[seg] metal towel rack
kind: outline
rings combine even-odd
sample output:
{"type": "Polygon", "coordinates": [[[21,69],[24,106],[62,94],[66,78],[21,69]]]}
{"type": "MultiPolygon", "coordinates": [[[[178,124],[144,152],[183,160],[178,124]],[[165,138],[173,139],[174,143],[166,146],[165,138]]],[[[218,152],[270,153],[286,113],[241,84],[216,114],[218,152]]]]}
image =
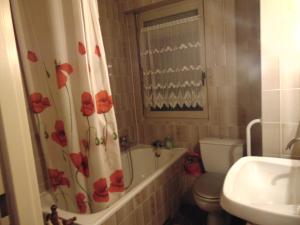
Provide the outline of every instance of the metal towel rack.
{"type": "Polygon", "coordinates": [[[261,119],[253,119],[255,120],[250,121],[247,126],[246,131],[246,140],[247,144],[246,142],[247,148],[247,156],[251,156],[251,130],[252,126],[258,123],[261,123],[261,119]]]}

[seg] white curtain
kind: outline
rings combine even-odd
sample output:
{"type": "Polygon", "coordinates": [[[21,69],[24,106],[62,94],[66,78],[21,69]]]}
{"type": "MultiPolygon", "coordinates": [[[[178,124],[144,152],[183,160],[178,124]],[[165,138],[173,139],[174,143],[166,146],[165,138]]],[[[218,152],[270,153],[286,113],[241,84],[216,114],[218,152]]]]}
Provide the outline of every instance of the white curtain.
{"type": "Polygon", "coordinates": [[[48,169],[48,175],[49,187],[59,207],[70,211],[84,213],[95,212],[107,207],[121,196],[124,189],[123,174],[121,163],[116,122],[110,87],[103,43],[101,34],[96,0],[72,0],[68,1],[60,0],[12,0],[14,20],[28,95],[29,103],[37,133],[37,143],[39,143],[44,155],[48,169]]]}
{"type": "Polygon", "coordinates": [[[143,85],[144,103],[146,108],[156,110],[165,109],[170,110],[188,108],[203,108],[203,93],[202,89],[203,85],[202,74],[204,70],[204,65],[201,65],[200,53],[203,43],[201,43],[200,16],[194,16],[186,18],[151,26],[147,26],[141,29],[140,36],[140,54],[143,73],[143,85]]]}

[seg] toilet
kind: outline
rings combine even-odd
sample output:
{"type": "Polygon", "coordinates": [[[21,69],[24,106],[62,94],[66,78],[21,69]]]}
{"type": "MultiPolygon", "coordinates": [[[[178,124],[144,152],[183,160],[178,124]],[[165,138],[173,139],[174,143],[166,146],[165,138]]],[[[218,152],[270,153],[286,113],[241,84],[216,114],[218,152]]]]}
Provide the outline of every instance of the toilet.
{"type": "Polygon", "coordinates": [[[207,225],[222,225],[226,224],[226,216],[225,212],[221,209],[220,202],[220,196],[225,176],[230,167],[240,158],[243,156],[243,150],[244,142],[239,139],[231,139],[209,138],[204,138],[199,140],[200,144],[201,154],[204,167],[206,172],[202,175],[194,182],[192,191],[194,199],[198,207],[208,213],[207,221],[207,225]]]}

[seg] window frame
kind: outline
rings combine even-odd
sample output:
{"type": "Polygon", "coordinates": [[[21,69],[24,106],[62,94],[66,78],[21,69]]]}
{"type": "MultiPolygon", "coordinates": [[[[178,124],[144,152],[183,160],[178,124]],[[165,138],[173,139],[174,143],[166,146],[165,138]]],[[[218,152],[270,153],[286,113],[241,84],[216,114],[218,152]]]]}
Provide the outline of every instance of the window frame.
{"type": "MultiPolygon", "coordinates": [[[[145,22],[165,17],[190,11],[197,10],[198,14],[202,20],[200,24],[200,32],[201,43],[203,43],[203,47],[200,52],[201,63],[204,69],[203,73],[207,74],[206,59],[206,49],[204,19],[204,4],[203,0],[185,0],[175,3],[174,3],[139,13],[136,15],[137,25],[137,38],[138,50],[140,53],[139,41],[141,28],[143,28],[145,22]]],[[[204,80],[203,106],[203,110],[199,111],[152,111],[144,107],[143,88],[142,79],[142,69],[140,64],[140,69],[139,73],[141,82],[141,90],[143,108],[144,116],[147,118],[183,118],[208,119],[208,96],[207,79],[204,80]]],[[[140,62],[140,54],[138,54],[138,58],[140,62]]]]}

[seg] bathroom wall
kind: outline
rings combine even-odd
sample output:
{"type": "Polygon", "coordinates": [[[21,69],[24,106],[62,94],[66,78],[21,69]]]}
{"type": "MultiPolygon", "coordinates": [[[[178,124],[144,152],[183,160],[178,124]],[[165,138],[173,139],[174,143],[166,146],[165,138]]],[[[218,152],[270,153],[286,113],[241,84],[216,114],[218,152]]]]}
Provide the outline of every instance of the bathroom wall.
{"type": "Polygon", "coordinates": [[[128,135],[131,141],[137,143],[136,132],[136,124],[135,119],[136,119],[134,107],[135,107],[133,95],[132,80],[130,76],[129,58],[127,54],[128,50],[128,39],[125,34],[126,30],[125,17],[122,6],[115,0],[98,0],[101,28],[110,76],[110,81],[112,92],[118,127],[119,135],[128,135]]]}
{"type": "Polygon", "coordinates": [[[263,154],[266,156],[300,158],[300,147],[299,143],[295,144],[290,150],[285,150],[287,143],[293,138],[300,135],[299,123],[300,119],[300,65],[299,61],[300,57],[300,4],[298,0],[261,0],[261,54],[262,76],[262,108],[263,130],[263,154]]]}
{"type": "MultiPolygon", "coordinates": [[[[236,0],[205,0],[204,3],[206,42],[206,50],[208,86],[209,119],[153,119],[143,117],[140,81],[137,53],[134,19],[133,14],[128,14],[126,18],[128,28],[127,32],[130,40],[130,51],[132,74],[134,78],[134,83],[138,125],[139,141],[143,143],[150,143],[156,139],[161,139],[168,135],[173,137],[177,145],[186,146],[190,148],[194,148],[200,138],[208,136],[230,138],[245,138],[245,126],[250,120],[260,117],[261,106],[260,95],[260,59],[259,36],[259,0],[250,1],[236,0]]],[[[142,1],[128,0],[119,2],[125,9],[139,11],[172,1],[142,1]]],[[[260,148],[259,129],[254,138],[254,153],[259,154],[260,148]]]]}
{"type": "MultiPolygon", "coordinates": [[[[251,120],[260,116],[261,107],[260,96],[260,66],[259,31],[259,0],[246,1],[242,0],[205,0],[205,19],[207,47],[207,71],[208,75],[209,119],[152,119],[144,118],[141,97],[139,75],[134,17],[133,13],[125,15],[124,11],[138,8],[142,6],[150,8],[154,5],[178,0],[149,1],[125,0],[99,0],[100,21],[109,69],[112,92],[118,125],[119,135],[128,135],[131,141],[135,143],[150,143],[156,139],[161,139],[168,135],[173,137],[177,145],[186,146],[192,148],[198,143],[199,138],[209,136],[220,137],[245,138],[245,125],[251,120]]],[[[41,192],[46,189],[46,170],[43,157],[36,146],[35,154],[36,164],[41,192]]],[[[259,129],[253,139],[254,153],[260,154],[259,129]]]]}

